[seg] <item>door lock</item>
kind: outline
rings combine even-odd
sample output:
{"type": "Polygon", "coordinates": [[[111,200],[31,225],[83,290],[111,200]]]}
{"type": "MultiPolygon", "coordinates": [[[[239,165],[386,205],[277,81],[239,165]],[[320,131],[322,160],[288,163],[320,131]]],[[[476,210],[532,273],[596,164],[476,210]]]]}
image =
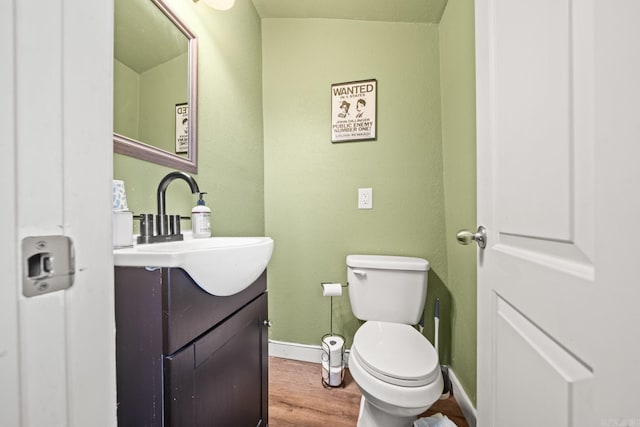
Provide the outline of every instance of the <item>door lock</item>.
{"type": "Polygon", "coordinates": [[[35,237],[27,237],[22,240],[23,272],[23,294],[26,298],[69,288],[73,284],[75,272],[75,260],[72,240],[66,236],[37,236],[35,237]]]}

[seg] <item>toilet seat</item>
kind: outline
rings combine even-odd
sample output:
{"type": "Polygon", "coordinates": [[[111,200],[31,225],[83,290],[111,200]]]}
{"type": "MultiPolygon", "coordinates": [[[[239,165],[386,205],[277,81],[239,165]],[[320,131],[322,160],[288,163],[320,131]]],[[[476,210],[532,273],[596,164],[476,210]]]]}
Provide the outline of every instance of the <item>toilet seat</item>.
{"type": "Polygon", "coordinates": [[[439,361],[436,351],[426,338],[411,326],[403,324],[375,321],[368,321],[357,330],[351,349],[351,356],[356,358],[365,371],[376,378],[387,383],[407,387],[420,387],[431,383],[437,379],[440,373],[439,361]]]}

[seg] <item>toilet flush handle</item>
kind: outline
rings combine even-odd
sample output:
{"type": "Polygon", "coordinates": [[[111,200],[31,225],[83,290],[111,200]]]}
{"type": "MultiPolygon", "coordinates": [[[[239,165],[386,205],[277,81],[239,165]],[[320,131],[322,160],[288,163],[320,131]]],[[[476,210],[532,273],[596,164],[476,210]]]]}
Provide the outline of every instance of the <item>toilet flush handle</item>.
{"type": "Polygon", "coordinates": [[[367,276],[367,272],[363,270],[353,269],[355,270],[352,270],[355,275],[358,276],[363,277],[363,278],[367,276]]]}

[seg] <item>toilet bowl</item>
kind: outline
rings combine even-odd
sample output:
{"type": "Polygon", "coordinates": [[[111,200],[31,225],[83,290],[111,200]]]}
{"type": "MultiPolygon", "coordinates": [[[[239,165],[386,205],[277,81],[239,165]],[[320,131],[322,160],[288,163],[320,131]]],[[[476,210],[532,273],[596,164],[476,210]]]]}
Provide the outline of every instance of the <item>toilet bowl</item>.
{"type": "Polygon", "coordinates": [[[443,379],[436,350],[426,338],[411,325],[417,324],[422,314],[427,287],[428,261],[420,258],[370,255],[348,255],[347,260],[349,295],[354,315],[365,322],[355,333],[349,359],[349,369],[354,380],[363,394],[357,427],[411,427],[414,420],[440,398],[443,390],[443,379]]]}
{"type": "Polygon", "coordinates": [[[436,352],[429,342],[417,331],[409,325],[372,321],[368,321],[357,330],[349,357],[349,369],[363,396],[357,427],[410,427],[417,415],[421,414],[440,398],[443,388],[443,380],[436,352]]]}

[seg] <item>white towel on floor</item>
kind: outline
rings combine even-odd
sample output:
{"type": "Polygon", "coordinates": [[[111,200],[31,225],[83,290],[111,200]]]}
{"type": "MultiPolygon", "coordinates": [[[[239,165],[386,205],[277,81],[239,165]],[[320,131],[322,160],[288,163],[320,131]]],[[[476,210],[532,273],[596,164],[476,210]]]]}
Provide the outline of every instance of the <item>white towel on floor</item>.
{"type": "Polygon", "coordinates": [[[448,417],[439,413],[432,416],[418,419],[414,422],[413,426],[416,427],[457,427],[455,423],[452,422],[448,417]]]}

